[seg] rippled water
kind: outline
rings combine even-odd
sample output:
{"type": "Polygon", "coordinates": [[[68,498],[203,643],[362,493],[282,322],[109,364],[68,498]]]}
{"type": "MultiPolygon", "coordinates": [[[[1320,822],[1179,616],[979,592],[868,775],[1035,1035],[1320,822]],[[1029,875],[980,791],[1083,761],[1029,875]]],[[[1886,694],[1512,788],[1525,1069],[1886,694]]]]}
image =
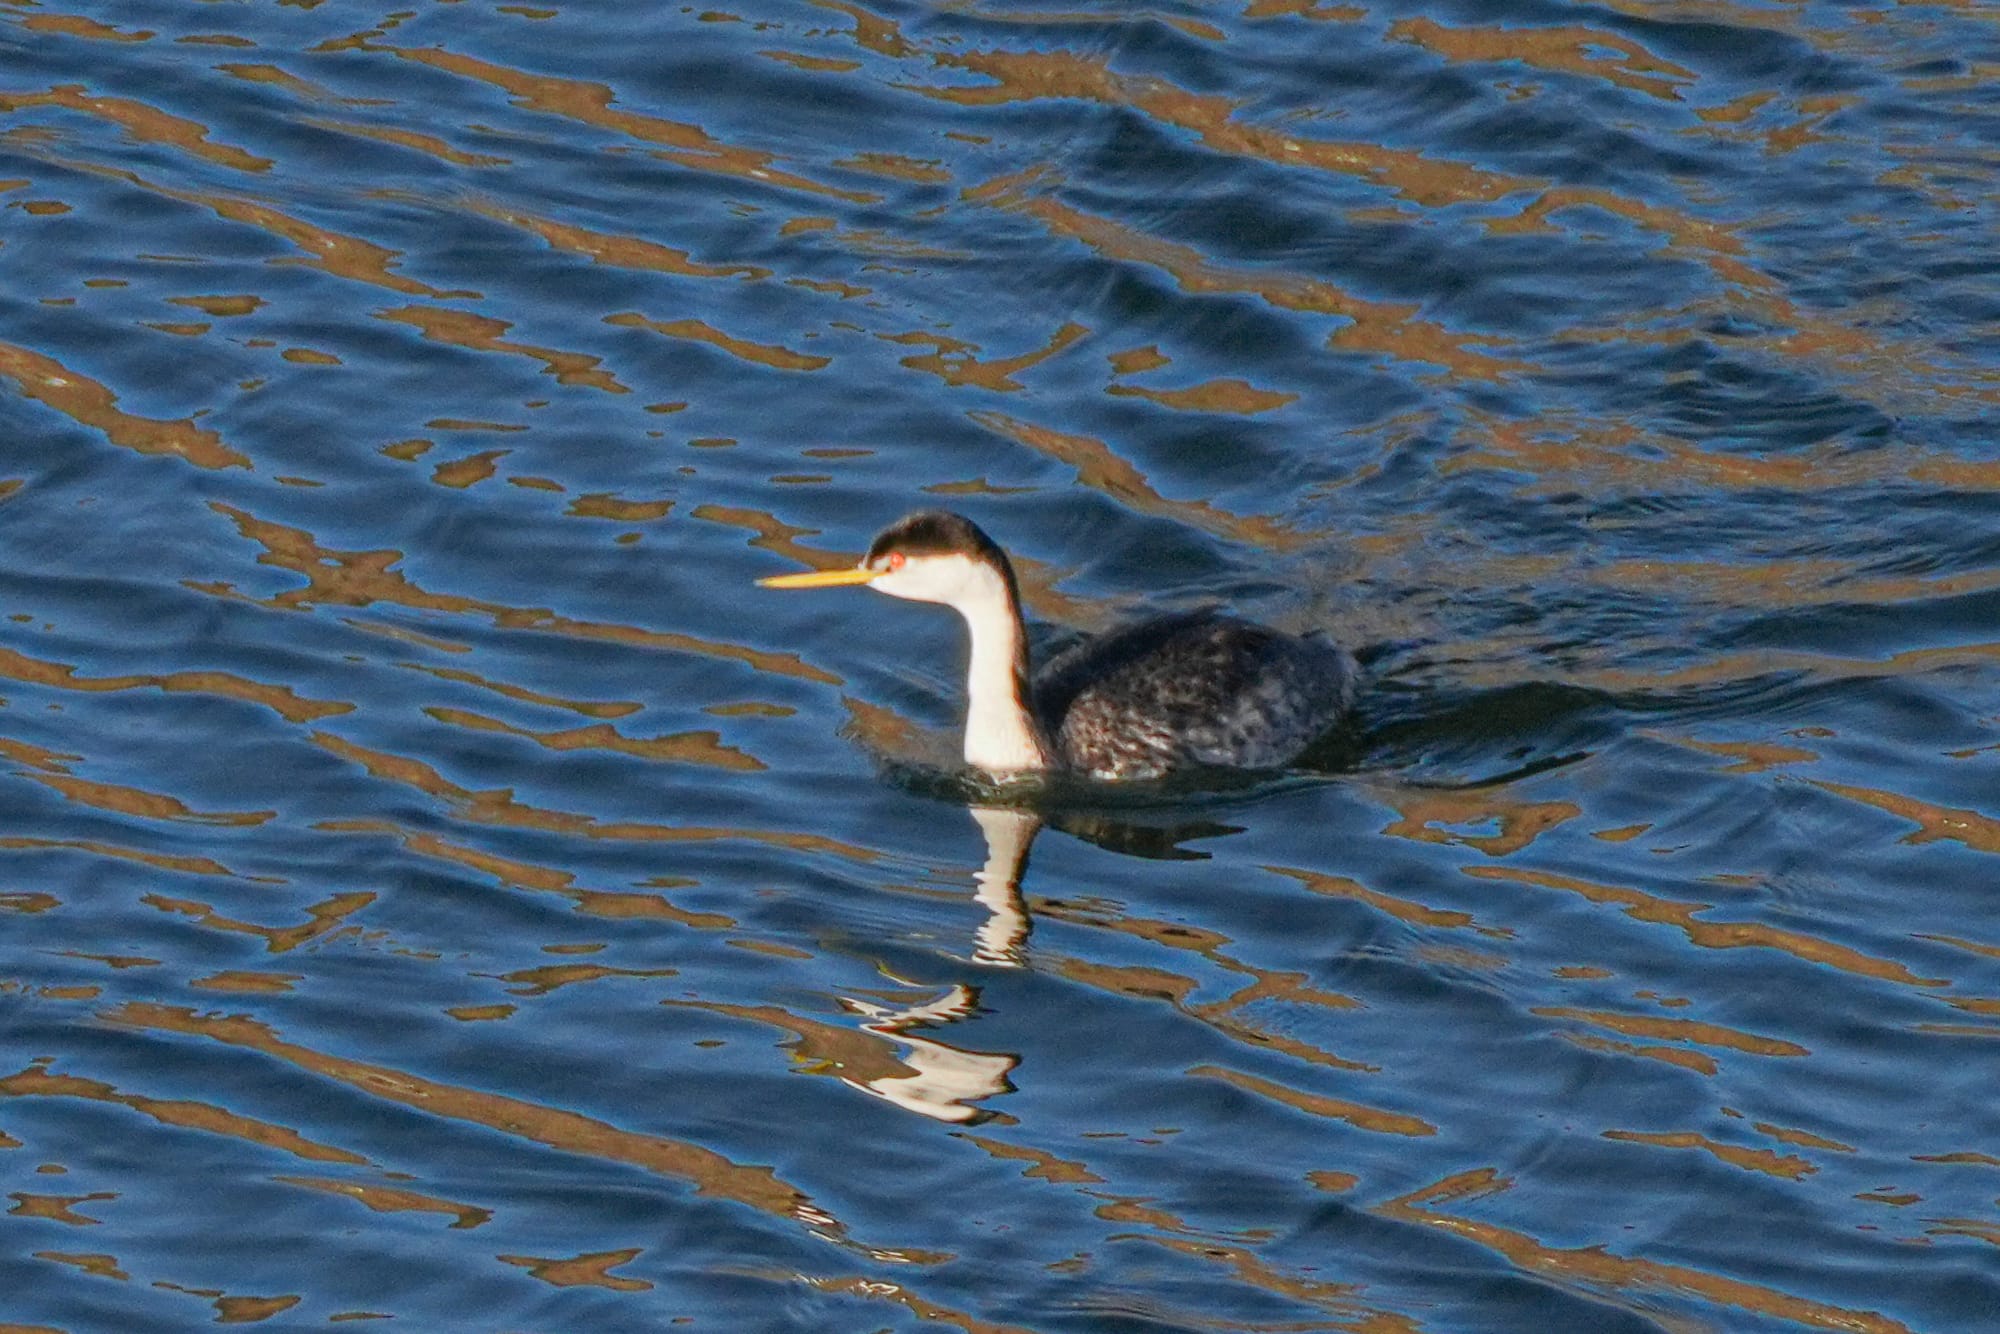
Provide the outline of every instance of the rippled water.
{"type": "Polygon", "coordinates": [[[1965,1331],[2000,1328],[2000,786],[2000,32],[1990,5],[1781,3],[1056,5],[441,6],[37,4],[8,5],[0,102],[0,854],[0,1324],[77,1332],[382,1319],[419,1330],[1965,1331]],[[949,614],[861,593],[768,594],[756,577],[849,560],[886,521],[937,503],[968,512],[1016,552],[1044,642],[1207,599],[1343,638],[1372,664],[1357,734],[1313,772],[1207,791],[1069,795],[1037,816],[968,806],[930,767],[953,752],[962,646],[949,614]]]}

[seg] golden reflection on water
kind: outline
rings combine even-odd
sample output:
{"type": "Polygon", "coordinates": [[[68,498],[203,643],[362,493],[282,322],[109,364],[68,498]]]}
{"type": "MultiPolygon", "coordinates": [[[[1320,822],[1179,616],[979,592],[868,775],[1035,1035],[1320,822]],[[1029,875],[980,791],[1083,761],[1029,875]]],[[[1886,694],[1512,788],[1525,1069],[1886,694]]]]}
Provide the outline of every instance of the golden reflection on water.
{"type": "Polygon", "coordinates": [[[113,444],[142,454],[171,455],[207,469],[252,467],[249,458],[225,444],[217,433],[198,426],[192,418],[166,421],[129,414],[117,407],[118,397],[110,388],[31,349],[0,342],[0,375],[12,380],[22,395],[101,433],[113,444]]]}
{"type": "Polygon", "coordinates": [[[1623,1130],[1606,1130],[1599,1133],[1606,1139],[1666,1148],[1699,1150],[1732,1167],[1785,1180],[1799,1180],[1816,1172],[1818,1168],[1803,1157],[1760,1148],[1751,1148],[1719,1142],[1694,1132],[1643,1132],[1623,1130]]]}
{"type": "Polygon", "coordinates": [[[807,372],[823,369],[832,362],[830,357],[802,353],[777,345],[768,345],[731,335],[698,319],[655,320],[634,312],[626,312],[606,316],[603,322],[614,326],[646,329],[665,337],[698,342],[715,348],[743,361],[779,370],[807,372]]]}
{"type": "MultiPolygon", "coordinates": [[[[655,631],[624,625],[577,621],[540,608],[519,608],[453,594],[435,594],[422,589],[393,567],[404,558],[400,550],[337,551],[321,547],[307,531],[259,519],[220,501],[209,507],[233,520],[244,537],[264,547],[257,563],[278,566],[306,577],[307,586],[280,593],[260,604],[279,609],[304,609],[322,605],[365,607],[384,602],[422,610],[485,615],[502,628],[525,628],[740,661],[758,670],[838,685],[840,679],[804,663],[796,654],[771,652],[705,640],[677,632],[655,631]]],[[[231,584],[218,582],[199,589],[223,596],[240,596],[231,584]]]]}
{"type": "MultiPolygon", "coordinates": [[[[1690,1267],[1616,1256],[1597,1246],[1568,1249],[1550,1246],[1523,1232],[1446,1212],[1441,1206],[1467,1203],[1511,1189],[1515,1183],[1490,1169],[1472,1169],[1374,1207],[1383,1216],[1445,1231],[1496,1251],[1520,1269],[1608,1296],[1627,1291],[1639,1297],[1651,1290],[1694,1294],[1720,1307],[1793,1321],[1811,1328],[1850,1331],[1860,1334],[1913,1334],[1905,1324],[1869,1311],[1846,1309],[1690,1267]]],[[[1635,1314],[1651,1316],[1649,1308],[1634,1306],[1635,1314]]]]}
{"type": "Polygon", "coordinates": [[[1392,918],[1414,925],[1437,929],[1472,928],[1486,934],[1504,934],[1500,928],[1480,927],[1471,913],[1458,910],[1436,909],[1390,894],[1371,889],[1348,877],[1295,868],[1272,865],[1262,869],[1296,880],[1314,893],[1359,902],[1392,918]]]}
{"type": "Polygon", "coordinates": [[[1105,392],[1111,396],[1140,398],[1172,410],[1250,416],[1284,407],[1298,400],[1299,394],[1261,389],[1241,379],[1226,378],[1211,380],[1177,389],[1165,389],[1129,384],[1108,385],[1105,392]]]}
{"type": "Polygon", "coordinates": [[[392,271],[402,255],[398,251],[317,225],[246,197],[180,189],[154,182],[132,172],[79,160],[53,159],[66,168],[116,180],[165,199],[205,208],[223,220],[259,230],[291,243],[303,253],[296,262],[336,277],[411,295],[437,299],[482,299],[479,291],[441,289],[392,271]]]}
{"type": "Polygon", "coordinates": [[[689,926],[695,930],[721,930],[737,923],[723,914],[704,914],[680,908],[665,894],[636,894],[586,888],[576,885],[576,874],[551,866],[543,866],[464,844],[457,844],[435,834],[419,834],[386,820],[324,820],[314,827],[326,834],[385,834],[400,841],[410,853],[491,877],[507,888],[563,896],[574,903],[579,913],[625,920],[640,918],[689,926]]]}
{"type": "Polygon", "coordinates": [[[1564,800],[1528,800],[1515,795],[1502,785],[1483,787],[1440,788],[1400,787],[1382,792],[1383,799],[1400,813],[1400,818],[1384,828],[1385,833],[1419,842],[1470,847],[1490,857],[1504,858],[1525,850],[1538,839],[1584,814],[1577,804],[1564,800]],[[1494,833],[1468,833],[1467,828],[1481,828],[1491,825],[1494,833]]]}
{"type": "Polygon", "coordinates": [[[1947,839],[1979,852],[2000,853],[2000,820],[1975,810],[1944,808],[1915,798],[1862,786],[1814,780],[1815,787],[1906,820],[1918,827],[1901,840],[1912,845],[1947,839]]]}
{"type": "Polygon", "coordinates": [[[1718,922],[1697,920],[1695,914],[1711,910],[1715,904],[1673,900],[1632,889],[1591,883],[1574,877],[1516,867],[1470,866],[1461,869],[1469,877],[1568,891],[1592,903],[1617,905],[1633,920],[1676,927],[1696,946],[1711,949],[1760,948],[1779,950],[1805,962],[1819,964],[1858,976],[1918,987],[1949,986],[1948,979],[1920,977],[1897,961],[1871,957],[1863,952],[1800,932],[1753,922],[1718,922]]]}
{"type": "Polygon", "coordinates": [[[560,752],[583,749],[625,754],[647,759],[696,764],[740,772],[760,771],[769,767],[745,751],[722,742],[717,731],[696,731],[646,738],[625,736],[606,723],[546,732],[538,732],[463,710],[428,705],[423,712],[442,723],[472,731],[492,732],[523,738],[547,749],[560,752]]]}
{"type": "Polygon", "coordinates": [[[468,153],[454,148],[438,137],[420,132],[351,122],[309,117],[301,117],[301,123],[333,133],[353,136],[388,144],[422,153],[452,165],[478,168],[511,166],[511,159],[487,154],[468,153]]]}
{"type": "Polygon", "coordinates": [[[72,850],[103,858],[128,861],[162,870],[205,876],[236,877],[237,873],[208,857],[165,854],[90,840],[60,839],[13,835],[0,837],[0,850],[25,851],[72,850]]]}
{"type": "MultiPolygon", "coordinates": [[[[331,752],[360,763],[373,777],[401,782],[446,798],[463,817],[478,823],[566,833],[587,838],[643,842],[692,842],[737,841],[832,855],[863,863],[879,860],[881,853],[816,834],[709,826],[674,826],[656,823],[602,821],[593,816],[542,808],[516,802],[508,790],[469,791],[445,780],[426,764],[367,750],[327,737],[313,738],[331,752]]],[[[460,862],[495,875],[506,883],[528,888],[559,888],[568,884],[567,874],[472,848],[458,847],[431,835],[404,830],[390,821],[366,820],[323,821],[315,827],[328,833],[387,834],[403,838],[412,851],[460,862]]]]}
{"type": "Polygon", "coordinates": [[[1191,1068],[1186,1073],[1191,1077],[1215,1079],[1248,1093],[1270,1099],[1310,1115],[1344,1122],[1362,1130],[1386,1134],[1416,1137],[1435,1135],[1438,1128],[1421,1118],[1400,1114],[1354,1102],[1286,1087],[1274,1081],[1221,1067],[1204,1065],[1191,1068]]]}
{"type": "Polygon", "coordinates": [[[374,313],[377,318],[407,324],[419,329],[426,339],[471,350],[523,356],[543,363],[546,372],[563,385],[580,385],[618,394],[631,392],[614,375],[599,369],[601,358],[503,340],[500,336],[512,327],[508,321],[475,315],[469,312],[428,307],[408,306],[374,313]]]}
{"type": "MultiPolygon", "coordinates": [[[[903,1283],[860,1275],[833,1277],[815,1277],[804,1280],[814,1289],[902,1307],[921,1320],[954,1326],[970,1334],[1035,1334],[1029,1327],[991,1321],[966,1311],[942,1304],[924,1297],[903,1283]]],[[[788,1273],[778,1276],[787,1279],[796,1279],[788,1273]]]]}
{"type": "Polygon", "coordinates": [[[1602,78],[1622,87],[1665,99],[1679,100],[1683,87],[1697,78],[1693,71],[1648,53],[1638,42],[1608,29],[1578,25],[1555,27],[1451,27],[1430,19],[1407,19],[1390,24],[1387,36],[1421,45],[1452,61],[1515,61],[1536,69],[1602,78]]]}
{"type": "MultiPolygon", "coordinates": [[[[940,67],[967,69],[997,81],[998,89],[932,88],[929,94],[978,104],[1066,95],[1130,106],[1181,128],[1199,130],[1213,149],[1384,180],[1426,207],[1540,191],[1507,227],[1542,226],[1555,209],[1588,203],[1657,227],[1720,266],[1744,250],[1740,242],[1718,226],[1594,191],[1555,189],[1371,146],[1314,141],[1244,125],[1226,102],[1112,74],[1105,65],[1061,52],[927,52],[901,35],[893,23],[850,5],[833,6],[857,22],[854,37],[864,48],[902,60],[925,54],[940,67]]],[[[1190,248],[1147,237],[1020,187],[1033,176],[973,187],[965,198],[1021,210],[1112,258],[1164,267],[1189,291],[1247,291],[1293,312],[1333,314],[1351,321],[1332,341],[1444,365],[1459,375],[1494,375],[1519,364],[1493,357],[1395,307],[1380,307],[1318,283],[1289,277],[1229,276],[1190,248]]],[[[820,190],[812,181],[767,169],[772,155],[731,149],[694,125],[611,109],[616,95],[605,85],[535,76],[454,52],[374,44],[366,34],[342,45],[356,51],[385,52],[514,92],[524,105],[690,154],[709,169],[748,173],[780,188],[820,190]]],[[[1450,29],[1427,19],[1396,24],[1390,33],[1458,62],[1513,58],[1563,72],[1590,71],[1629,86],[1643,74],[1682,73],[1616,33],[1589,29],[1450,29]]],[[[443,291],[390,272],[395,252],[301,222],[250,201],[192,194],[119,173],[121,179],[288,238],[331,273],[436,298],[477,297],[476,293],[443,291]]],[[[634,237],[590,231],[495,204],[473,203],[473,210],[539,235],[553,246],[625,267],[687,275],[760,280],[772,274],[765,266],[695,262],[686,252],[634,237]]],[[[509,322],[462,311],[406,307],[379,315],[416,324],[427,336],[470,348],[536,357],[562,382],[590,384],[616,392],[625,387],[599,357],[503,340],[509,322]]],[[[958,382],[1011,388],[1010,369],[1027,367],[1061,347],[1082,326],[1066,325],[1042,352],[981,363],[971,343],[925,332],[879,332],[880,338],[921,337],[941,347],[939,356],[907,358],[904,364],[958,382]]],[[[800,370],[824,367],[830,359],[734,335],[696,318],[658,319],[626,311],[605,319],[701,342],[756,363],[800,370]]],[[[1111,391],[1190,411],[1269,411],[1290,394],[1222,379],[1181,391],[1111,385],[1111,391]]],[[[1772,314],[1795,329],[1793,351],[1836,350],[1843,356],[1880,360],[1885,350],[1856,327],[1840,327],[1787,305],[1772,314]]],[[[65,85],[20,106],[77,105],[107,116],[114,105],[128,122],[140,120],[123,102],[89,98],[65,85]]],[[[167,116],[155,137],[195,154],[210,151],[203,126],[167,116]]],[[[247,461],[217,443],[204,454],[198,437],[164,445],[213,467],[247,461]]],[[[1769,281],[1738,263],[1723,276],[1745,290],[1768,289],[1769,281]]],[[[1692,463],[1743,466],[1710,454],[1697,461],[1683,448],[1675,472],[1692,463]]],[[[103,417],[78,403],[71,415],[103,417]]]]}
{"type": "Polygon", "coordinates": [[[1205,500],[1178,501],[1161,495],[1138,468],[1100,439],[1029,422],[994,411],[972,413],[972,420],[998,434],[1051,457],[1075,469],[1077,484],[1104,492],[1136,512],[1171,517],[1196,528],[1276,552],[1296,550],[1312,544],[1318,535],[1292,531],[1270,516],[1233,514],[1205,500]]]}
{"type": "Polygon", "coordinates": [[[83,779],[65,774],[32,772],[21,775],[56,791],[68,801],[102,810],[151,820],[182,821],[200,824],[237,827],[261,825],[277,816],[277,810],[239,811],[203,811],[192,808],[173,795],[121,784],[83,779]]]}
{"type": "Polygon", "coordinates": [[[1161,268],[1171,275],[1183,291],[1193,295],[1239,293],[1253,295],[1278,309],[1299,314],[1337,316],[1350,322],[1329,336],[1330,349],[1389,354],[1411,361],[1436,363],[1469,378],[1492,379],[1527,368],[1524,364],[1474,350],[1475,336],[1456,336],[1432,322],[1415,318],[1415,305],[1386,305],[1351,295],[1324,281],[1224,268],[1190,246],[1150,236],[1108,218],[1095,216],[1053,198],[1048,192],[1058,183],[1045,169],[1032,170],[990,181],[966,192],[970,200],[1034,218],[1056,235],[1076,240],[1114,262],[1161,268]]]}
{"type": "Polygon", "coordinates": [[[16,1201],[16,1206],[8,1211],[9,1216],[39,1218],[75,1226],[90,1226],[102,1224],[103,1220],[77,1212],[75,1206],[95,1201],[117,1199],[115,1192],[93,1192],[83,1195],[69,1196],[43,1195],[17,1191],[9,1196],[16,1201]]]}
{"type": "Polygon", "coordinates": [[[370,42],[380,32],[370,32],[316,48],[321,51],[344,49],[387,54],[460,77],[487,83],[514,95],[517,106],[625,135],[641,142],[658,145],[656,156],[689,170],[718,173],[859,204],[879,203],[880,195],[831,187],[774,166],[777,154],[725,144],[697,126],[647,114],[615,109],[616,92],[606,84],[530,73],[474,56],[433,47],[410,48],[370,42]]]}
{"type": "Polygon", "coordinates": [[[1276,1050],[1317,1067],[1376,1074],[1376,1067],[1338,1055],[1276,1024],[1258,1022],[1246,1009],[1263,1001],[1339,1012],[1361,1006],[1358,999],[1309,985],[1296,973],[1264,968],[1224,949],[1230,942],[1219,934],[1189,925],[1129,916],[1107,906],[1074,904],[1039,898],[1029,900],[1032,916],[1098,929],[1170,949],[1192,953],[1223,973],[1250,979],[1232,995],[1212,1002],[1194,1002],[1191,997],[1205,984],[1196,978],[1156,966],[1112,964],[1098,960],[1050,954],[1039,959],[1041,965],[1080,985],[1121,997],[1168,1004],[1177,1013],[1194,1020],[1233,1041],[1261,1050],[1276,1050]]]}
{"type": "Polygon", "coordinates": [[[1529,1012],[1541,1017],[1577,1022],[1632,1036],[1654,1038],[1766,1057],[1783,1058],[1805,1057],[1811,1054],[1807,1048],[1789,1041],[1745,1032],[1714,1022],[1573,1007],[1536,1007],[1529,1012]]]}
{"type": "Polygon", "coordinates": [[[377,901],[377,894],[369,891],[351,891],[333,895],[319,903],[305,906],[308,921],[294,926],[278,927],[233,918],[219,912],[209,904],[157,894],[146,894],[140,901],[161,911],[186,917],[205,929],[245,935],[261,939],[268,953],[281,954],[315,942],[342,928],[348,919],[377,901]]]}
{"type": "Polygon", "coordinates": [[[500,1262],[524,1268],[535,1278],[556,1287],[589,1286],[627,1292],[651,1290],[654,1285],[648,1281],[615,1276],[608,1272],[614,1267],[628,1263],[642,1255],[644,1249],[635,1247],[611,1252],[591,1253],[565,1258],[556,1258],[501,1254],[496,1257],[500,1262]]]}
{"type": "Polygon", "coordinates": [[[1041,348],[1010,357],[979,360],[973,354],[979,351],[978,345],[956,338],[921,330],[899,333],[877,333],[878,339],[895,344],[933,347],[934,352],[901,357],[902,366],[938,376],[945,384],[954,387],[970,385],[993,392],[1019,392],[1024,386],[1012,376],[1042,363],[1092,332],[1084,325],[1071,322],[1054,332],[1041,348]]]}
{"type": "Polygon", "coordinates": [[[152,29],[142,29],[128,32],[115,26],[82,16],[52,13],[23,16],[19,21],[22,28],[31,32],[59,34],[91,40],[114,42],[144,42],[153,39],[156,34],[152,29]]]}
{"type": "Polygon", "coordinates": [[[453,1220],[448,1226],[454,1229],[472,1229],[491,1221],[495,1211],[490,1208],[457,1202],[411,1190],[339,1179],[281,1175],[272,1178],[279,1183],[351,1198],[377,1213],[438,1213],[453,1220]]]}
{"type": "MultiPolygon", "coordinates": [[[[1371,1307],[1360,1301],[1361,1285],[1306,1278],[1273,1264],[1248,1245],[1222,1243],[1208,1238],[1141,1234],[1135,1238],[1192,1260],[1209,1262],[1226,1270],[1233,1281],[1328,1312],[1335,1322],[1331,1327],[1363,1334],[1415,1334],[1424,1327],[1410,1316],[1371,1307]]],[[[1187,1323],[1200,1319],[1195,1312],[1178,1308],[1163,1297],[1150,1297],[1138,1303],[1140,1310],[1157,1317],[1162,1324],[1187,1323]]]]}
{"type": "MultiPolygon", "coordinates": [[[[1526,194],[1533,196],[1516,214],[1486,222],[1497,235],[1546,230],[1560,209],[1596,207],[1668,236],[1671,249],[1695,256],[1729,286],[1765,304],[1770,319],[1791,329],[1780,345],[1793,356],[1832,356],[1894,393],[1891,382],[1871,367],[1901,366],[1949,387],[1951,381],[1910,346],[1887,342],[1861,323],[1809,310],[1781,296],[1774,281],[1743,259],[1748,247],[1729,228],[1709,219],[1596,188],[1554,186],[1377,145],[1325,141],[1245,123],[1226,99],[1191,94],[1156,79],[1128,80],[1112,72],[1102,58],[1062,51],[925,52],[938,68],[966,70],[993,81],[989,86],[931,86],[922,92],[969,107],[1051,98],[1077,98],[1132,108],[1176,128],[1197,133],[1210,150],[1377,180],[1424,209],[1526,194]]],[[[1139,235],[1044,198],[1018,199],[1019,179],[971,188],[968,200],[997,197],[1113,258],[1163,266],[1190,292],[1246,290],[1287,309],[1342,315],[1354,322],[1331,342],[1445,365],[1457,374],[1483,378],[1526,368],[1515,360],[1489,356],[1434,326],[1304,279],[1228,277],[1190,249],[1139,235]]],[[[1406,20],[1391,32],[1453,61],[1515,60],[1566,73],[1586,72],[1663,97],[1679,97],[1689,71],[1657,59],[1620,33],[1597,28],[1453,29],[1429,20],[1406,20]]],[[[921,53],[892,22],[849,3],[829,3],[856,21],[855,39],[863,48],[901,60],[921,53]]],[[[1817,106],[1773,148],[1783,152],[1838,108],[1817,106]]]]}
{"type": "MultiPolygon", "coordinates": [[[[109,1013],[107,1021],[130,1028],[199,1037],[254,1051],[374,1098],[422,1108],[429,1115],[475,1123],[503,1134],[526,1138],[547,1146],[621,1162],[688,1181],[706,1193],[729,1198],[768,1213],[798,1217],[811,1201],[767,1169],[741,1166],[705,1148],[661,1136],[626,1131],[589,1117],[509,1097],[455,1086],[289,1043],[268,1025],[247,1018],[206,1016],[175,1007],[133,1003],[109,1013]]],[[[813,1224],[838,1236],[845,1230],[821,1213],[813,1224]]]]}
{"type": "Polygon", "coordinates": [[[666,246],[637,236],[596,232],[575,225],[509,208],[497,202],[473,201],[468,207],[482,216],[512,225],[536,236],[555,249],[587,257],[595,263],[625,269],[665,273],[678,276],[762,280],[772,277],[772,270],[755,265],[706,263],[696,260],[687,251],[666,246]]]}
{"type": "Polygon", "coordinates": [[[369,1161],[358,1153],[313,1141],[291,1129],[243,1116],[216,1105],[177,1099],[162,1099],[121,1091],[109,1083],[70,1075],[52,1074],[40,1063],[0,1080],[0,1092],[11,1097],[79,1098],[120,1105],[165,1125],[188,1128],[237,1139],[314,1162],[366,1165],[369,1161]]]}
{"type": "Polygon", "coordinates": [[[225,168],[254,173],[269,171],[274,162],[236,147],[208,142],[208,127],[131,99],[87,94],[81,84],[57,85],[42,93],[0,93],[0,112],[11,113],[34,107],[53,107],[102,118],[117,125],[136,140],[169,145],[225,168]]]}

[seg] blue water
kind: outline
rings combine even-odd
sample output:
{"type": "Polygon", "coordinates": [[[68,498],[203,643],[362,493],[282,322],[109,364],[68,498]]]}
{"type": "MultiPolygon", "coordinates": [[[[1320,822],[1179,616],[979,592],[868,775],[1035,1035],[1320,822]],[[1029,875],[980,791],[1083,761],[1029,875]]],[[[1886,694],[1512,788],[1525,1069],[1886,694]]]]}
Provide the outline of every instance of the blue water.
{"type": "Polygon", "coordinates": [[[719,10],[590,5],[12,7],[0,48],[0,1278],[0,1329],[116,1331],[381,1320],[414,1330],[1969,1331],[2000,1328],[2000,921],[1992,904],[2000,793],[2000,34],[1979,5],[1614,4],[867,7],[834,1],[719,10]],[[991,808],[953,774],[964,649],[950,614],[853,589],[779,595],[756,578],[850,561],[903,512],[942,504],[969,514],[1015,554],[1038,646],[1207,601],[1351,645],[1371,669],[1354,727],[1296,773],[991,808]]]}

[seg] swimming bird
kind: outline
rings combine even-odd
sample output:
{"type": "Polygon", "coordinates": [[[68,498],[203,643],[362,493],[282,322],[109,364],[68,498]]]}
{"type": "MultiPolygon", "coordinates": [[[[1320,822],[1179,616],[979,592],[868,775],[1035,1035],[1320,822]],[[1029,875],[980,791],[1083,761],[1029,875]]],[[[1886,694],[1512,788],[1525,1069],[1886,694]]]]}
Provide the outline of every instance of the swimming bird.
{"type": "Polygon", "coordinates": [[[1194,767],[1281,768],[1341,720],[1352,706],[1358,672],[1353,656],[1319,636],[1297,637],[1211,609],[1151,619],[1113,631],[1058,655],[1033,677],[1017,579],[1006,553],[973,522],[953,512],[923,511],[908,515],[877,535],[858,567],[763,578],[765,588],[807,588],[862,584],[893,597],[949,605],[964,619],[970,638],[963,754],[968,765],[1003,779],[1060,770],[1111,780],[1147,779],[1194,767]]]}

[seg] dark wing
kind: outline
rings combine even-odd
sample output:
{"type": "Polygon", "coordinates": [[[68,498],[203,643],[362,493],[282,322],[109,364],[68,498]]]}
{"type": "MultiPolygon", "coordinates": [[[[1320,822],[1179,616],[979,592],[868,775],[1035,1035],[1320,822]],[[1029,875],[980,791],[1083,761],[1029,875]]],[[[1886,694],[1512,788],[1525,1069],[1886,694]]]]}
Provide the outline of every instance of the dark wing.
{"type": "Polygon", "coordinates": [[[1350,655],[1317,638],[1302,639],[1210,610],[1155,620],[1121,630],[1057,657],[1036,682],[1037,709],[1067,764],[1106,777],[1146,777],[1189,766],[1281,767],[1339,720],[1351,701],[1356,672],[1350,655]]]}
{"type": "Polygon", "coordinates": [[[1186,631],[1222,618],[1215,608],[1206,608],[1142,621],[1090,638],[1059,653],[1035,673],[1033,684],[1035,711],[1053,737],[1079,693],[1152,655],[1186,631]]]}

